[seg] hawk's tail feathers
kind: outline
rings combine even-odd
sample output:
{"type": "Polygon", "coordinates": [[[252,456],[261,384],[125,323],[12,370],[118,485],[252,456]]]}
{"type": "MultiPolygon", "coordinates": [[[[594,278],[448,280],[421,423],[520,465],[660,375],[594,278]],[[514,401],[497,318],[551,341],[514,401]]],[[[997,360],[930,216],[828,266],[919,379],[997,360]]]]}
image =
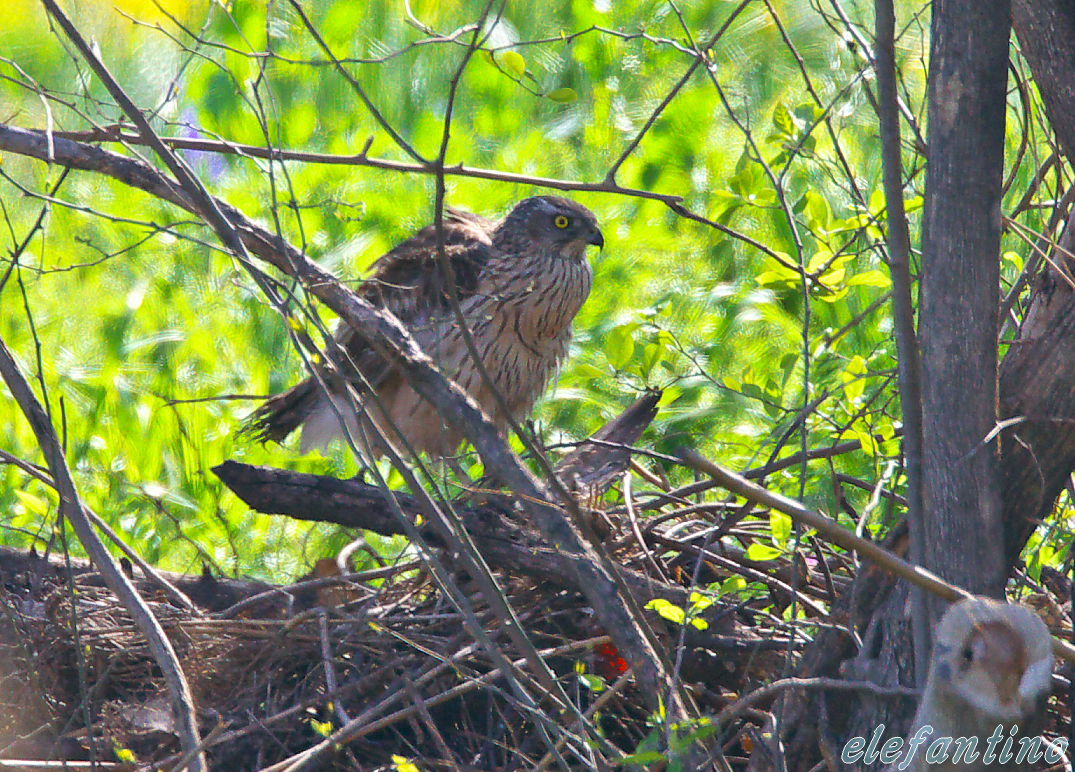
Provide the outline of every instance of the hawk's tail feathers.
{"type": "Polygon", "coordinates": [[[285,391],[270,397],[252,414],[245,421],[239,433],[262,442],[272,441],[281,442],[308,419],[321,405],[323,395],[320,387],[311,377],[285,391]]]}

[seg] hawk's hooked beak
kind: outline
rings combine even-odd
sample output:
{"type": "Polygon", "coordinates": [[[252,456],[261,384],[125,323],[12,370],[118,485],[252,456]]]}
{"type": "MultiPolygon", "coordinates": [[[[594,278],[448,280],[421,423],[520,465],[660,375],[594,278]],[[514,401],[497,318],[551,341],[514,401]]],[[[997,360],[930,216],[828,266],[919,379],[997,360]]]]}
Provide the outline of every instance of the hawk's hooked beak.
{"type": "Polygon", "coordinates": [[[594,227],[587,238],[586,243],[597,246],[599,249],[603,249],[605,243],[603,235],[599,228],[594,227]]]}

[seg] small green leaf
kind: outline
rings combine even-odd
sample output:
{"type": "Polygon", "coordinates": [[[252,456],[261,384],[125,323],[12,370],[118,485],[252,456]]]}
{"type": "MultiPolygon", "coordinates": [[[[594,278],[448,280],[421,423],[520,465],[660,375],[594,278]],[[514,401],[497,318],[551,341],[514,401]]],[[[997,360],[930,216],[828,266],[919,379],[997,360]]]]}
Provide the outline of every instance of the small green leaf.
{"type": "Polygon", "coordinates": [[[694,590],[689,597],[689,601],[691,604],[691,609],[693,613],[698,613],[710,607],[715,603],[715,599],[694,590]]]}
{"type": "Polygon", "coordinates": [[[845,385],[845,393],[850,400],[856,400],[860,398],[864,392],[865,386],[865,382],[864,377],[868,371],[865,359],[859,355],[855,355],[851,360],[843,373],[841,373],[841,380],[845,385]]]}
{"type": "Polygon", "coordinates": [[[665,352],[665,347],[660,343],[650,343],[645,346],[644,353],[644,361],[643,368],[646,375],[664,358],[665,352]]]}
{"type": "Polygon", "coordinates": [[[791,533],[792,527],[792,519],[788,516],[775,510],[771,510],[769,516],[772,540],[775,545],[781,546],[787,543],[791,533]]]}
{"type": "Polygon", "coordinates": [[[579,681],[592,692],[596,693],[604,691],[607,687],[607,685],[604,680],[598,676],[591,674],[578,674],[579,681]]]}
{"type": "Polygon", "coordinates": [[[393,755],[391,758],[394,769],[398,772],[420,772],[420,768],[412,761],[401,755],[393,755]]]}
{"type": "Polygon", "coordinates": [[[130,764],[137,763],[138,759],[134,752],[127,748],[116,746],[114,749],[114,753],[117,761],[130,764]]]}
{"type": "Polygon", "coordinates": [[[500,54],[499,58],[499,62],[504,71],[516,79],[522,79],[526,72],[526,62],[523,56],[517,52],[512,50],[508,50],[500,54]]]}
{"type": "Polygon", "coordinates": [[[309,722],[312,729],[318,734],[322,736],[327,737],[333,733],[333,725],[331,721],[321,722],[311,718],[309,722]]]}
{"type": "Polygon", "coordinates": [[[677,624],[683,624],[686,620],[686,613],[684,609],[663,598],[657,598],[649,602],[645,608],[654,610],[663,618],[677,624]]]}
{"type": "Polygon", "coordinates": [[[618,763],[620,765],[626,765],[630,764],[639,765],[646,765],[664,761],[666,758],[664,754],[656,751],[644,751],[637,753],[628,755],[621,758],[618,763]]]}
{"type": "Polygon", "coordinates": [[[816,230],[825,231],[829,229],[833,221],[833,213],[829,202],[822,196],[815,191],[811,190],[805,194],[805,205],[804,209],[809,226],[816,230]]]}
{"type": "Polygon", "coordinates": [[[588,380],[605,377],[609,374],[599,368],[589,363],[580,363],[573,368],[575,374],[588,380]]]}
{"type": "Polygon", "coordinates": [[[779,557],[783,554],[782,550],[760,542],[754,542],[747,549],[746,555],[749,559],[757,561],[766,561],[773,560],[779,557]]]}
{"type": "Polygon", "coordinates": [[[882,271],[877,269],[872,269],[851,276],[846,282],[846,286],[872,286],[884,288],[891,286],[891,281],[888,275],[882,271]]]}
{"type": "Polygon", "coordinates": [[[1019,254],[1011,251],[1005,251],[1002,256],[1002,261],[1008,263],[1012,264],[1015,269],[1021,271],[1023,267],[1023,259],[1019,254]]]}
{"type": "Polygon", "coordinates": [[[563,103],[571,103],[577,101],[578,95],[574,89],[568,87],[559,88],[547,93],[546,97],[554,102],[563,103]]]}
{"type": "Polygon", "coordinates": [[[633,355],[635,346],[633,338],[634,325],[621,325],[611,330],[606,343],[606,355],[611,365],[618,369],[623,367],[629,362],[633,355]]]}
{"type": "Polygon", "coordinates": [[[772,119],[773,126],[780,132],[786,135],[793,135],[796,129],[795,122],[786,106],[782,103],[777,105],[774,111],[772,119]]]}
{"type": "Polygon", "coordinates": [[[880,450],[877,442],[872,433],[867,430],[861,429],[856,429],[853,433],[860,443],[862,447],[863,452],[872,457],[877,455],[880,450]]]}
{"type": "Polygon", "coordinates": [[[871,215],[878,219],[885,211],[886,205],[885,195],[883,189],[875,189],[871,194],[868,204],[868,210],[871,215]]]}
{"type": "Polygon", "coordinates": [[[16,489],[14,493],[26,511],[30,514],[41,516],[47,514],[49,507],[46,500],[34,494],[24,490],[16,489]]]}
{"type": "Polygon", "coordinates": [[[747,586],[747,581],[742,577],[737,575],[729,578],[720,584],[719,591],[722,596],[743,591],[747,586]]]}

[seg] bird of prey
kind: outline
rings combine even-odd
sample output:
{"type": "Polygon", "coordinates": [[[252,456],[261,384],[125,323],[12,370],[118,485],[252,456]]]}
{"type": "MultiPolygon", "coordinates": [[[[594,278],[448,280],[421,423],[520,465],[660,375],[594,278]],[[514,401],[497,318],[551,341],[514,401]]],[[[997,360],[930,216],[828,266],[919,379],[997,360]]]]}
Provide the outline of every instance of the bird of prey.
{"type": "MultiPolygon", "coordinates": [[[[464,321],[491,383],[485,381],[470,355],[439,264],[435,226],[428,226],[378,259],[358,293],[371,304],[395,314],[444,374],[464,389],[503,432],[511,419],[525,418],[569,348],[573,320],[590,292],[593,273],[587,257],[588,244],[603,248],[604,240],[593,213],[578,203],[556,196],[537,196],[520,201],[504,219],[495,221],[464,211],[449,210],[443,220],[442,237],[464,321]]],[[[350,434],[375,457],[383,453],[385,439],[396,447],[445,459],[457,450],[463,439],[460,432],[443,421],[433,406],[414,391],[398,368],[345,324],[340,325],[334,338],[363,377],[349,382],[339,373],[325,369],[320,373],[329,393],[312,377],[267,400],[252,416],[246,428],[262,440],[280,441],[302,426],[301,451],[323,446],[342,433],[341,416],[350,434]]]]}
{"type": "MultiPolygon", "coordinates": [[[[980,597],[961,600],[946,611],[937,629],[926,688],[912,724],[904,752],[909,751],[917,732],[922,737],[909,766],[889,766],[919,772],[930,770],[1027,770],[1036,768],[1035,764],[1017,762],[1020,738],[1037,739],[1043,723],[1046,698],[1050,695],[1053,660],[1050,633],[1040,618],[1026,607],[980,597]],[[956,744],[948,745],[946,761],[928,759],[931,743],[940,738],[976,738],[976,757],[955,758],[956,744]],[[997,758],[990,764],[986,756],[990,738],[1000,725],[1002,736],[994,751],[1000,754],[1003,741],[1013,739],[1009,746],[1013,757],[1000,764],[997,758]],[[1014,738],[1010,728],[1017,727],[1014,738]]],[[[1044,754],[1044,744],[1037,749],[1044,754]]]]}

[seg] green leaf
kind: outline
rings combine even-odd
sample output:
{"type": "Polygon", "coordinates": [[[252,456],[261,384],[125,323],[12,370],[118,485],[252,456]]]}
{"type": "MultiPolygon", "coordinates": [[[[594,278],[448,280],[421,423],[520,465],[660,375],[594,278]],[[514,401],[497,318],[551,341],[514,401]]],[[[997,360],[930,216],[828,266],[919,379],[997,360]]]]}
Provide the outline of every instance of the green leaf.
{"type": "Polygon", "coordinates": [[[562,87],[547,93],[546,97],[552,101],[560,103],[570,103],[575,102],[578,98],[578,94],[574,89],[567,87],[562,87]]]}
{"type": "Polygon", "coordinates": [[[391,758],[394,769],[398,772],[421,772],[420,767],[411,760],[401,755],[393,755],[391,758]]]}
{"type": "Polygon", "coordinates": [[[666,349],[663,343],[651,343],[646,345],[644,349],[643,366],[644,375],[650,373],[655,366],[663,359],[666,352],[666,349]]]}
{"type": "Polygon", "coordinates": [[[506,73],[518,80],[524,78],[526,71],[526,62],[523,56],[514,50],[503,51],[499,56],[499,63],[506,73]]]}
{"type": "Polygon", "coordinates": [[[683,624],[686,620],[686,613],[684,609],[663,598],[657,598],[649,602],[646,606],[647,609],[655,610],[662,618],[677,624],[683,624]]]}
{"type": "Polygon", "coordinates": [[[880,219],[886,209],[886,201],[884,191],[878,188],[871,193],[868,205],[868,212],[876,218],[880,219]]]}
{"type": "Polygon", "coordinates": [[[877,455],[880,449],[876,440],[871,432],[865,429],[856,429],[853,433],[860,443],[862,447],[863,452],[872,457],[877,455]]]}
{"type": "Polygon", "coordinates": [[[1017,271],[1021,271],[1023,268],[1023,258],[1017,253],[1011,251],[1007,251],[1002,254],[1002,261],[1011,264],[1017,271]]]}
{"type": "Polygon", "coordinates": [[[772,269],[762,272],[755,277],[755,281],[761,286],[777,285],[798,286],[800,282],[800,274],[797,272],[783,265],[778,263],[772,269]]]}
{"type": "Polygon", "coordinates": [[[580,363],[573,368],[574,373],[589,380],[606,377],[609,374],[594,365],[587,363],[580,363]]]}
{"type": "Polygon", "coordinates": [[[884,272],[877,269],[873,269],[855,274],[846,281],[845,286],[849,287],[856,286],[872,286],[886,288],[891,287],[891,278],[884,272]]]}
{"type": "Polygon", "coordinates": [[[322,722],[318,721],[315,719],[310,719],[309,722],[312,729],[318,734],[322,736],[327,737],[333,733],[334,729],[332,721],[322,722]]]}
{"type": "Polygon", "coordinates": [[[773,126],[780,132],[786,135],[793,135],[796,130],[795,122],[791,114],[785,105],[781,103],[777,105],[774,111],[772,119],[773,126]]]}
{"type": "Polygon", "coordinates": [[[746,555],[749,559],[757,561],[766,561],[773,560],[782,556],[783,551],[779,549],[761,542],[754,542],[747,549],[746,555]]]}
{"type": "Polygon", "coordinates": [[[692,591],[689,597],[689,601],[691,605],[691,609],[693,613],[698,613],[710,607],[715,603],[715,599],[709,596],[696,591],[692,591]]]}
{"type": "Polygon", "coordinates": [[[781,546],[785,545],[790,537],[792,526],[792,520],[789,516],[775,510],[771,510],[769,514],[770,528],[772,540],[775,545],[781,546]]]}
{"type": "Polygon", "coordinates": [[[666,760],[665,755],[657,751],[644,751],[638,753],[632,754],[622,757],[619,761],[620,765],[634,764],[638,765],[647,764],[652,764],[666,760]]]}
{"type": "Polygon", "coordinates": [[[805,195],[806,203],[804,209],[808,224],[812,229],[824,232],[828,230],[833,221],[833,213],[828,201],[816,191],[810,190],[805,195]]]}
{"type": "Polygon", "coordinates": [[[48,501],[26,490],[16,489],[13,492],[27,512],[34,515],[43,516],[48,513],[49,507],[48,501]]]}
{"type": "Polygon", "coordinates": [[[604,680],[597,675],[581,673],[576,675],[580,682],[592,692],[597,693],[603,691],[608,687],[604,680]]]}
{"type": "Polygon", "coordinates": [[[747,583],[743,577],[737,575],[729,578],[720,584],[719,591],[721,596],[740,592],[746,589],[747,583]]]}
{"type": "Polygon", "coordinates": [[[867,368],[865,360],[861,355],[855,355],[850,362],[841,375],[841,380],[845,385],[845,393],[848,398],[853,401],[859,399],[864,392],[865,386],[865,378],[863,377],[867,372],[867,368]]]}
{"type": "Polygon", "coordinates": [[[117,761],[128,764],[132,764],[137,763],[138,759],[134,752],[127,748],[116,745],[114,748],[114,753],[117,761]]]}
{"type": "Polygon", "coordinates": [[[610,364],[617,369],[623,368],[629,362],[633,355],[635,346],[633,337],[634,331],[634,325],[620,325],[611,331],[606,342],[605,351],[610,364]]]}

